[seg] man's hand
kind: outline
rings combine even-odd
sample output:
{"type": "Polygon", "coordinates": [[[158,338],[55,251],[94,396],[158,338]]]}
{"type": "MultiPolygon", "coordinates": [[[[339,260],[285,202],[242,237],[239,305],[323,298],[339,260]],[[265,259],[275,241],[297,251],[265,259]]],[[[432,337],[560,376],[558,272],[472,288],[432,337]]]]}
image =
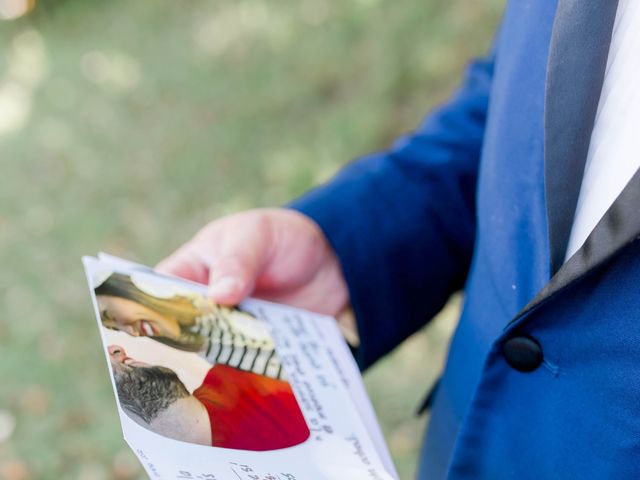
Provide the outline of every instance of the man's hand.
{"type": "Polygon", "coordinates": [[[160,272],[170,274],[209,285],[209,293],[214,301],[224,304],[237,304],[249,295],[314,311],[335,316],[348,305],[348,292],[338,259],[317,224],[303,214],[288,209],[258,209],[244,212],[219,219],[208,224],[189,241],[155,268],[160,272]]]}

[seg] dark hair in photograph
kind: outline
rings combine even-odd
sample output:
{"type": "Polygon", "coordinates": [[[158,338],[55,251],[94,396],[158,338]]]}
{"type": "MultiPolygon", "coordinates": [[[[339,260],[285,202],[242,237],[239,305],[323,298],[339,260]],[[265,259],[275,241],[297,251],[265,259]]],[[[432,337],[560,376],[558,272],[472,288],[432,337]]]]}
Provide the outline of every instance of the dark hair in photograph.
{"type": "Polygon", "coordinates": [[[188,397],[189,393],[184,385],[175,372],[168,368],[157,366],[149,367],[135,367],[126,372],[115,374],[116,387],[120,403],[124,409],[142,419],[145,423],[150,423],[162,411],[181,398],[188,397]]]}

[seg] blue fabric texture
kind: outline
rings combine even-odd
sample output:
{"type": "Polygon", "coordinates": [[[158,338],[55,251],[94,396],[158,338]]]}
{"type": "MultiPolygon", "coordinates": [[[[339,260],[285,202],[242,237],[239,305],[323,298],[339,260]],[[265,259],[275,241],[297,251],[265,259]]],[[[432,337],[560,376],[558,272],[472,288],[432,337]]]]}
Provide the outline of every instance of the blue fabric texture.
{"type": "Polygon", "coordinates": [[[360,326],[363,346],[356,352],[360,366],[366,367],[414,332],[443,307],[451,293],[463,286],[468,270],[474,242],[475,227],[475,190],[492,70],[492,58],[473,63],[469,68],[465,84],[449,105],[427,118],[415,133],[399,140],[389,151],[359,159],[344,169],[329,183],[294,203],[293,207],[312,217],[322,227],[341,260],[357,319],[367,323],[360,326]]]}
{"type": "Polygon", "coordinates": [[[310,216],[320,225],[341,260],[363,344],[355,354],[362,367],[367,367],[423,325],[443,306],[450,294],[463,287],[465,294],[464,306],[437,394],[423,448],[419,479],[477,479],[636,478],[640,477],[640,295],[636,294],[640,278],[640,241],[633,242],[611,259],[512,323],[513,319],[550,280],[550,259],[544,185],[544,104],[547,61],[556,1],[519,0],[508,3],[491,55],[470,65],[462,85],[449,102],[428,117],[416,131],[395,143],[388,151],[366,156],[345,167],[335,178],[292,203],[292,207],[310,216]],[[501,352],[503,340],[517,331],[534,337],[542,347],[545,362],[533,372],[525,373],[510,368],[501,352]]]}

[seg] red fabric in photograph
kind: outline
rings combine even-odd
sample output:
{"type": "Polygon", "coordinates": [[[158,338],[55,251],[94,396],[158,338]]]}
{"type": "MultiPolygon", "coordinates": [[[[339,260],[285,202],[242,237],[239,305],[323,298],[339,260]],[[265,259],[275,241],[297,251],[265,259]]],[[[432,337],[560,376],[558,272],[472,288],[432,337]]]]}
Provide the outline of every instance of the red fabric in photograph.
{"type": "Polygon", "coordinates": [[[290,447],[302,443],[309,437],[310,433],[290,386],[288,382],[270,378],[224,365],[215,365],[207,374],[202,385],[192,393],[207,409],[211,425],[212,439],[212,446],[258,451],[272,450],[290,447]]]}

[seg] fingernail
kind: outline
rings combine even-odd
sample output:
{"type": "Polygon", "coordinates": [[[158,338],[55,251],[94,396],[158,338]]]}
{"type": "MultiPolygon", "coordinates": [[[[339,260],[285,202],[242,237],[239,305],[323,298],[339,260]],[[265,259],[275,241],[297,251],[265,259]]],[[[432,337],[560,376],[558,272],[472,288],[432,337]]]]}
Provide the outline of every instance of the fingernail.
{"type": "Polygon", "coordinates": [[[232,294],[238,291],[242,286],[240,280],[234,277],[223,277],[216,281],[209,287],[208,291],[210,296],[215,297],[224,297],[228,295],[232,294]]]}

